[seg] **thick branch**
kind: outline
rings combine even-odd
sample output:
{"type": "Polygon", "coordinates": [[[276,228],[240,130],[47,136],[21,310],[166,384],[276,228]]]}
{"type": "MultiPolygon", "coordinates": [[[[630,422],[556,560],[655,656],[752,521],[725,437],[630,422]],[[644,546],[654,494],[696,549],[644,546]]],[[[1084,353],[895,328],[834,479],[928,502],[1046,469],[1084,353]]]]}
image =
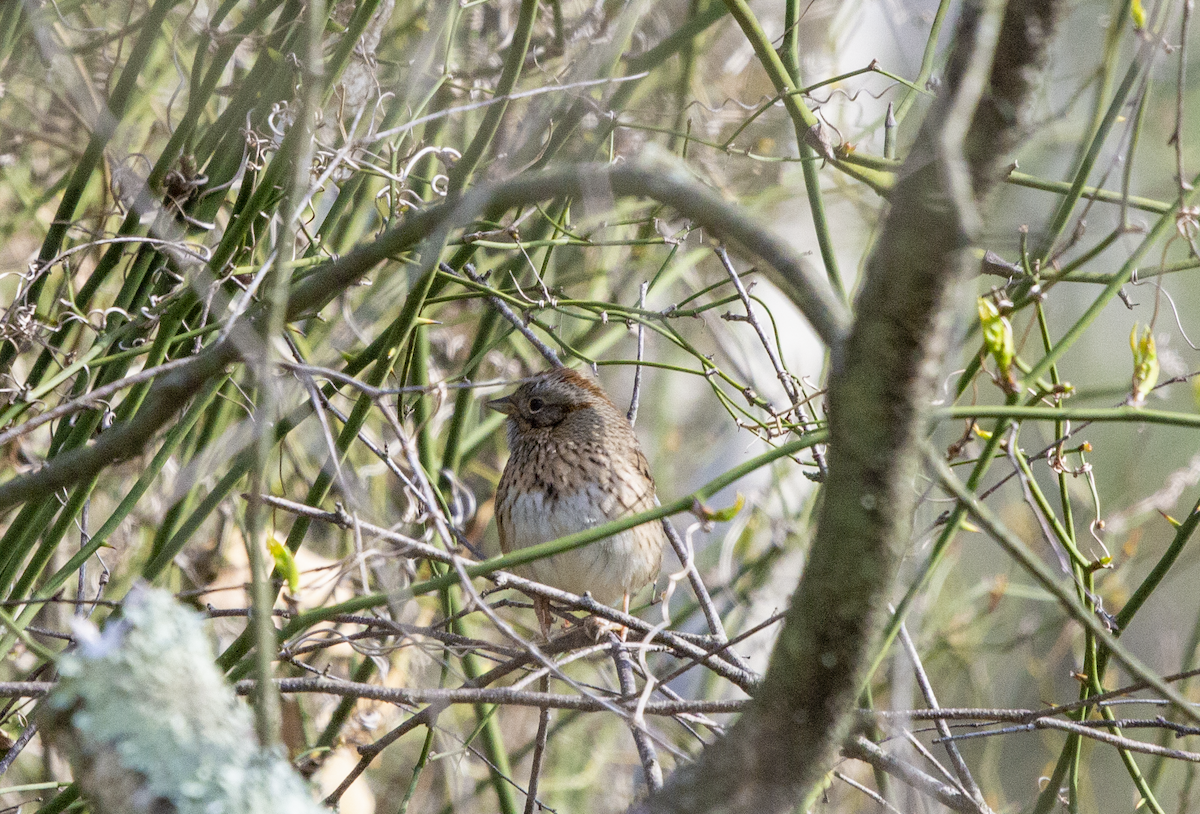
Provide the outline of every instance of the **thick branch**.
{"type": "Polygon", "coordinates": [[[1052,20],[1056,1],[1018,1],[1002,26],[1002,3],[964,9],[946,86],[903,168],[879,242],[869,262],[855,321],[839,366],[835,360],[829,395],[829,475],[815,542],[762,685],[751,706],[726,737],[707,749],[695,764],[675,772],[664,790],[639,806],[646,812],[765,812],[793,810],[816,790],[846,735],[886,606],[898,559],[910,536],[915,478],[922,458],[922,443],[939,372],[948,358],[952,312],[958,285],[968,277],[968,250],[980,220],[975,206],[995,180],[996,157],[979,145],[1005,146],[1015,141],[1029,81],[1013,82],[1043,62],[1048,37],[1024,39],[1037,47],[994,55],[1002,30],[1028,30],[1028,17],[1052,20]],[[984,96],[1015,112],[1002,120],[977,114],[984,96]],[[971,128],[985,125],[1000,131],[980,134],[971,128]]]}

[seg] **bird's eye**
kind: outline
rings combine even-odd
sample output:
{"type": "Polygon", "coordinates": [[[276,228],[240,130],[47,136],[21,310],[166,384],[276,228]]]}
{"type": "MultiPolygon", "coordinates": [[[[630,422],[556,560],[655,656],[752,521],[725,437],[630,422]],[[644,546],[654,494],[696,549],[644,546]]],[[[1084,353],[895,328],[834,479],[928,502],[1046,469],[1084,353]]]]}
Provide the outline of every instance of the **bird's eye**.
{"type": "Polygon", "coordinates": [[[540,411],[544,407],[544,403],[542,399],[536,397],[531,399],[528,404],[528,408],[531,413],[535,413],[540,411]]]}

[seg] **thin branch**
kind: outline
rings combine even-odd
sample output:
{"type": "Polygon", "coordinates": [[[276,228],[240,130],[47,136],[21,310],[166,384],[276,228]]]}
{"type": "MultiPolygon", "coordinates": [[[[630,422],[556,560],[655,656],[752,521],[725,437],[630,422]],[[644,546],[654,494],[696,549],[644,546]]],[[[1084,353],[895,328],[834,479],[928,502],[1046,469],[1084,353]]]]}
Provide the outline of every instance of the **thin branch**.
{"type": "MultiPolygon", "coordinates": [[[[637,346],[636,357],[637,363],[634,367],[634,378],[630,403],[627,413],[627,419],[631,425],[635,425],[638,412],[642,379],[642,362],[644,358],[645,338],[645,323],[639,320],[637,330],[637,346]]],[[[638,306],[639,310],[644,310],[649,283],[643,282],[640,287],[638,306]]]]}
{"type": "Polygon", "coordinates": [[[1194,9],[1194,0],[1184,0],[1180,28],[1180,43],[1178,47],[1179,55],[1177,78],[1175,120],[1175,129],[1169,141],[1174,144],[1176,157],[1177,181],[1181,200],[1188,190],[1189,185],[1185,175],[1183,151],[1184,151],[1185,93],[1187,89],[1187,65],[1188,37],[1191,16],[1194,9]]]}
{"type": "Polygon", "coordinates": [[[914,789],[936,800],[959,814],[977,814],[978,810],[977,805],[967,795],[887,753],[876,744],[861,735],[856,735],[844,745],[842,751],[845,755],[864,762],[883,771],[914,789]]]}
{"type": "MultiPolygon", "coordinates": [[[[523,319],[518,315],[499,297],[493,294],[484,295],[489,304],[520,333],[521,333],[552,367],[564,367],[557,353],[536,336],[523,319]]],[[[486,280],[475,273],[469,264],[464,266],[462,273],[470,280],[480,285],[486,284],[486,280]]],[[[453,268],[442,262],[439,266],[442,271],[453,276],[457,276],[453,268]]]]}
{"type": "Polygon", "coordinates": [[[853,788],[863,793],[867,796],[884,810],[896,814],[903,814],[898,809],[891,805],[888,801],[875,791],[861,784],[839,771],[835,770],[832,774],[837,778],[853,788]]]}
{"type": "MultiPolygon", "coordinates": [[[[1172,749],[1116,735],[1100,730],[1100,726],[1117,726],[1129,728],[1129,722],[1117,721],[1092,721],[1087,726],[1078,722],[1051,718],[1040,717],[1030,723],[1001,729],[946,736],[939,738],[939,742],[948,743],[953,740],[959,740],[1043,729],[1054,729],[1064,731],[1112,745],[1125,750],[1175,759],[1193,763],[1200,763],[1200,753],[1172,749]]],[[[1165,720],[1150,722],[1139,722],[1150,726],[1170,730],[1175,728],[1165,720]]]]}
{"type": "Polygon", "coordinates": [[[0,434],[0,448],[45,424],[58,419],[93,407],[98,403],[123,390],[152,380],[156,377],[190,363],[190,357],[170,361],[97,388],[34,417],[22,424],[0,434]]]}
{"type": "MultiPolygon", "coordinates": [[[[319,693],[363,698],[405,705],[427,703],[450,704],[490,704],[573,710],[591,712],[612,711],[613,706],[620,707],[622,712],[631,714],[638,701],[637,697],[601,699],[569,694],[516,690],[506,687],[465,687],[454,689],[430,688],[399,688],[315,678],[276,679],[280,693],[319,693]]],[[[748,705],[748,698],[723,701],[650,701],[645,708],[646,714],[670,716],[692,713],[710,714],[740,712],[748,705]]],[[[236,683],[238,694],[247,695],[253,692],[255,681],[248,679],[236,683]]]]}
{"type": "MultiPolygon", "coordinates": [[[[986,803],[980,790],[956,745],[950,740],[944,740],[946,750],[959,781],[967,794],[976,804],[980,814],[990,814],[991,810],[986,803]]],[[[905,626],[902,622],[899,632],[899,638],[912,665],[923,696],[931,709],[938,710],[938,703],[932,686],[920,660],[919,654],[905,626]]],[[[938,719],[936,725],[940,736],[945,739],[952,735],[946,721],[938,719]]]]}
{"type": "Polygon", "coordinates": [[[22,730],[20,734],[0,760],[0,776],[4,775],[26,746],[38,732],[38,725],[34,722],[29,722],[22,730]]]}
{"type": "MultiPolygon", "coordinates": [[[[695,563],[695,559],[689,547],[681,537],[669,518],[663,518],[662,525],[673,550],[686,570],[688,580],[713,637],[722,646],[729,641],[719,614],[695,563]]],[[[748,665],[733,650],[725,650],[722,655],[742,670],[750,671],[748,665]]]]}
{"type": "MultiPolygon", "coordinates": [[[[537,806],[537,794],[544,751],[547,743],[550,714],[549,708],[545,708],[540,711],[538,728],[535,738],[533,751],[531,759],[530,778],[527,785],[524,814],[533,814],[537,806]]],[[[543,693],[549,693],[549,675],[541,678],[539,691],[543,693]]]]}
{"type": "MultiPolygon", "coordinates": [[[[663,782],[662,770],[652,741],[636,716],[628,724],[638,752],[647,785],[652,793],[662,788],[663,782]]],[[[609,639],[611,652],[622,694],[629,698],[638,695],[633,673],[633,664],[624,642],[615,633],[609,632],[609,639]]]]}
{"type": "MultiPolygon", "coordinates": [[[[749,295],[723,245],[718,245],[716,249],[716,253],[734,286],[746,312],[744,319],[753,327],[784,390],[795,412],[796,420],[800,420],[801,401],[792,376],[784,367],[776,350],[756,316],[749,295]]],[[[733,315],[727,315],[725,319],[734,319],[733,315]]]]}

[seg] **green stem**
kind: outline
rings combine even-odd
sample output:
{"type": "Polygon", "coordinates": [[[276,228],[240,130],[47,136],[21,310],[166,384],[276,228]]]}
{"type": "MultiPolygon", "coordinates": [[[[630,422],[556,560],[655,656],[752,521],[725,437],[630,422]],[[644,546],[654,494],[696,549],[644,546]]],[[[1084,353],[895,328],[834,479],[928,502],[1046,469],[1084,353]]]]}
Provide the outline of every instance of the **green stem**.
{"type": "MultiPolygon", "coordinates": [[[[844,302],[848,302],[848,296],[841,278],[820,184],[816,152],[806,141],[807,131],[801,128],[797,120],[793,118],[806,191],[819,248],[828,279],[837,296],[844,302]]],[[[799,29],[802,14],[807,5],[799,0],[787,0],[785,11],[785,30],[784,47],[779,55],[793,87],[799,87],[803,85],[800,69],[799,44],[799,29]]]]}
{"type": "MultiPolygon", "coordinates": [[[[142,20],[142,29],[130,53],[130,57],[107,103],[106,109],[98,116],[91,136],[82,156],[77,163],[41,247],[37,262],[39,268],[58,255],[67,232],[74,222],[74,216],[85,188],[103,157],[105,148],[122,118],[136,87],[136,82],[148,58],[154,53],[156,41],[161,35],[161,28],[166,15],[180,0],[157,0],[142,20]]],[[[0,345],[0,372],[6,372],[18,349],[10,340],[4,340],[0,345]]],[[[49,274],[41,273],[33,282],[26,293],[27,302],[37,303],[49,274]]]]}
{"type": "Polygon", "coordinates": [[[1056,421],[1060,420],[1100,422],[1128,422],[1196,428],[1200,428],[1200,415],[1141,409],[1125,406],[1109,408],[1075,408],[1035,407],[1020,405],[964,405],[936,411],[935,420],[983,418],[1004,418],[1017,421],[1038,420],[1056,421]]]}
{"type": "MultiPolygon", "coordinates": [[[[455,193],[464,189],[496,134],[507,109],[508,103],[506,99],[488,107],[483,121],[466,149],[449,173],[449,190],[455,193]]],[[[496,97],[502,99],[511,93],[519,80],[529,47],[539,0],[521,0],[519,15],[501,75],[495,90],[496,97]]]]}
{"type": "Polygon", "coordinates": [[[1120,116],[1127,98],[1142,70],[1143,64],[1140,59],[1136,59],[1129,67],[1088,147],[1076,171],[1067,195],[1061,200],[1043,237],[1034,255],[1046,266],[1056,243],[1064,230],[1111,129],[1120,116]]]}
{"type": "MultiPolygon", "coordinates": [[[[940,0],[925,47],[920,68],[917,77],[912,84],[918,87],[925,87],[932,74],[941,29],[951,5],[950,0],[940,0]]],[[[896,107],[894,115],[897,125],[902,122],[920,94],[910,87],[907,92],[896,107]]]]}
{"type": "Polygon", "coordinates": [[[815,115],[794,92],[799,84],[793,81],[779,54],[775,49],[745,0],[725,0],[726,7],[752,45],[759,62],[766,72],[791,119],[802,142],[814,148],[816,153],[850,176],[867,184],[881,194],[886,194],[891,186],[890,179],[875,171],[841,161],[834,155],[830,146],[823,144],[820,137],[823,129],[815,115]]]}

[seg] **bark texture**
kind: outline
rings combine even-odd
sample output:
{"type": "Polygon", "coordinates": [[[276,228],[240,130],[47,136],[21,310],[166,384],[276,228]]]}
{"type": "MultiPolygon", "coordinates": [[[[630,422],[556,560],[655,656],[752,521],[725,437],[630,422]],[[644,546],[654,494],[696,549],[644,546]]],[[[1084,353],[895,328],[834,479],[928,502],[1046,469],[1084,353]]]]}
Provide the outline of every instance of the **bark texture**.
{"type": "Polygon", "coordinates": [[[937,378],[948,357],[957,290],[968,275],[969,251],[980,223],[978,207],[998,179],[1026,129],[1023,113],[1045,62],[1059,4],[1053,0],[1015,0],[1008,4],[971,4],[963,12],[944,85],[890,198],[891,210],[867,269],[850,334],[843,348],[835,348],[829,399],[829,472],[816,538],[756,702],[723,739],[707,749],[697,762],[674,773],[663,790],[635,808],[643,812],[790,812],[817,790],[849,728],[853,708],[882,623],[899,557],[910,539],[915,478],[937,378]]]}

